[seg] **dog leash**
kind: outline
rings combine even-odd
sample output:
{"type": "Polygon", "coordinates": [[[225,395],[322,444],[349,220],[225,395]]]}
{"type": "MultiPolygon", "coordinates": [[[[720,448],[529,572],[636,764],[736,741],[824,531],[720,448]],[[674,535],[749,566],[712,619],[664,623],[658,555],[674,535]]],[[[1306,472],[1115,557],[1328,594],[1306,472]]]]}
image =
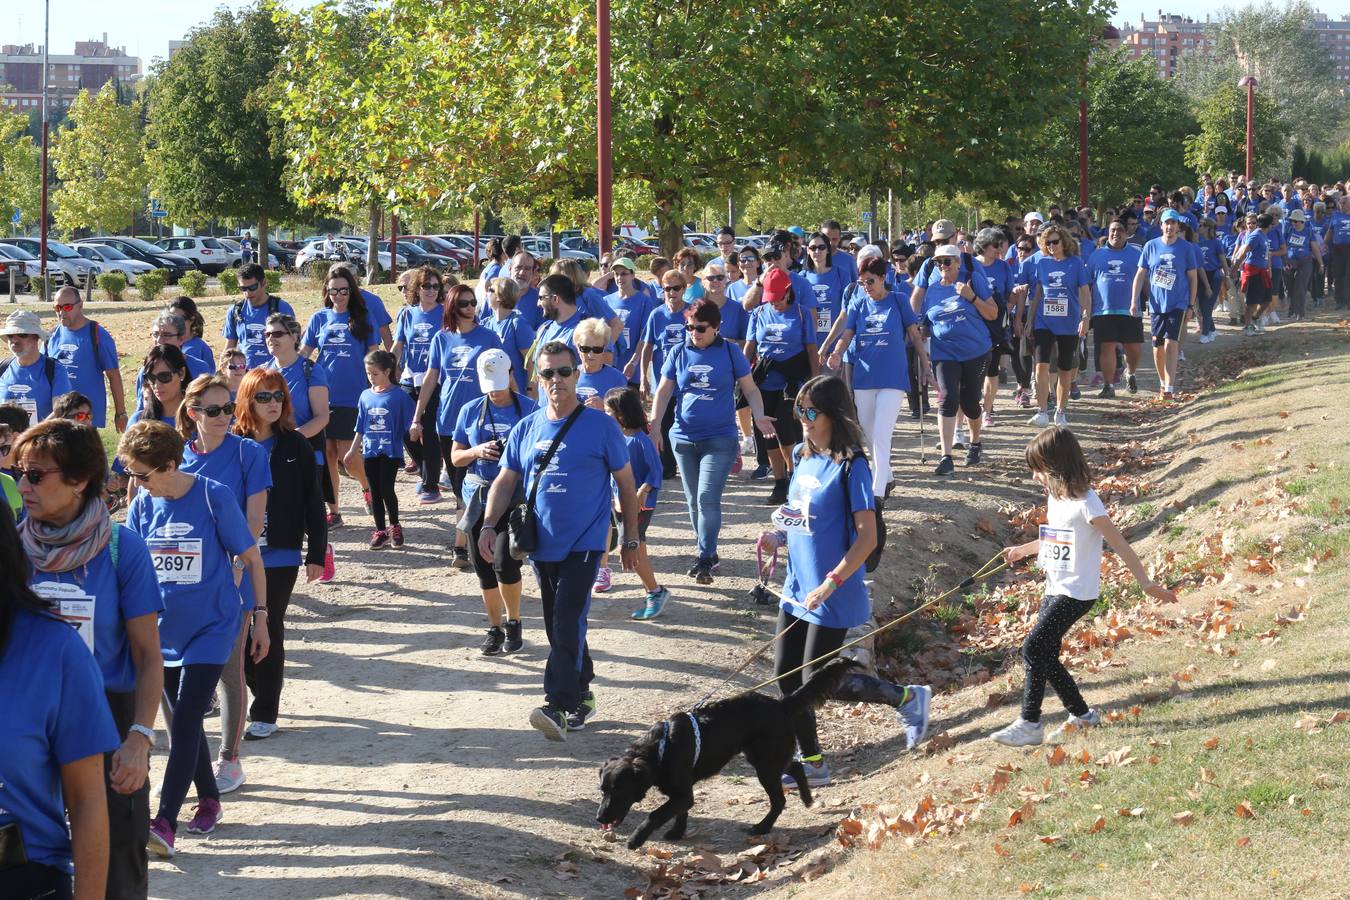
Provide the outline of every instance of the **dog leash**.
{"type": "Polygon", "coordinates": [[[756,659],[791,629],[801,620],[794,618],[786,627],[760,646],[738,667],[705,693],[693,707],[691,711],[696,711],[707,702],[714,693],[733,679],[743,671],[756,659]]]}

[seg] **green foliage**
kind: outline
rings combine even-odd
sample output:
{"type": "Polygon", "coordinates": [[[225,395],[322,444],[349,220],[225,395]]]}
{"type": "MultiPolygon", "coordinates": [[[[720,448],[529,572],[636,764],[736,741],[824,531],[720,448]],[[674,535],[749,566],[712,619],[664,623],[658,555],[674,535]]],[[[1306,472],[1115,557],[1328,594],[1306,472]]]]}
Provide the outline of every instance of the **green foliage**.
{"type": "MultiPolygon", "coordinates": [[[[1199,133],[1188,137],[1185,142],[1185,162],[1195,171],[1216,173],[1231,169],[1243,171],[1245,167],[1246,119],[1246,91],[1234,82],[1224,85],[1218,85],[1198,110],[1199,133]]],[[[1285,156],[1287,135],[1274,101],[1258,88],[1254,97],[1253,152],[1253,176],[1260,178],[1276,172],[1285,156]]]]}
{"type": "Polygon", "coordinates": [[[167,280],[166,270],[158,268],[152,271],[144,273],[137,277],[136,288],[142,300],[148,302],[155,302],[163,291],[167,280]]]}
{"type": "Polygon", "coordinates": [[[30,290],[45,301],[49,299],[51,289],[60,284],[61,280],[58,276],[49,274],[45,276],[39,275],[30,277],[30,290]]]}
{"type": "Polygon", "coordinates": [[[227,296],[237,295],[239,283],[238,270],[233,268],[227,268],[217,275],[218,281],[223,293],[227,296]]]}
{"type": "Polygon", "coordinates": [[[858,197],[852,196],[836,185],[812,179],[796,183],[781,181],[765,181],[757,183],[750,191],[742,216],[742,221],[749,233],[762,233],[773,229],[799,225],[811,230],[827,219],[839,219],[844,227],[851,229],[861,224],[860,217],[850,220],[850,214],[857,216],[864,204],[858,197]]]}
{"type": "Polygon", "coordinates": [[[180,276],[179,287],[185,294],[191,297],[199,297],[204,295],[207,277],[205,273],[197,270],[187,272],[180,276]]]}
{"type": "Polygon", "coordinates": [[[282,285],[282,272],[268,269],[265,273],[265,281],[268,292],[274,294],[280,292],[282,285]]]}
{"type": "Polygon", "coordinates": [[[303,271],[310,279],[317,289],[322,289],[327,279],[327,273],[329,269],[333,264],[333,261],[322,259],[314,259],[306,263],[303,271]]]}
{"type": "Polygon", "coordinates": [[[148,173],[143,157],[140,118],[135,108],[118,104],[116,90],[111,82],[94,95],[82,90],[69,108],[67,126],[56,135],[51,152],[52,166],[59,183],[53,194],[54,217],[57,227],[66,231],[83,228],[99,231],[116,231],[127,227],[145,204],[148,173]]]}
{"type": "Polygon", "coordinates": [[[21,226],[31,225],[40,216],[40,191],[41,183],[40,150],[31,136],[25,133],[28,122],[27,116],[0,107],[0,203],[4,204],[2,212],[7,220],[17,208],[21,216],[21,226]]]}
{"type": "Polygon", "coordinates": [[[127,277],[122,271],[108,271],[97,276],[97,284],[99,288],[105,295],[109,301],[122,301],[127,287],[127,277]]]}

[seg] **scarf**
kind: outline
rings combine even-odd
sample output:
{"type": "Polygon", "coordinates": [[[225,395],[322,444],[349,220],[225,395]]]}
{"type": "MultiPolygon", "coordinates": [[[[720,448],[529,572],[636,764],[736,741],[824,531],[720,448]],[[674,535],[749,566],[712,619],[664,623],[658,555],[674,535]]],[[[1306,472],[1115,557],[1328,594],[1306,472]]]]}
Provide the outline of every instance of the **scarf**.
{"type": "Polygon", "coordinates": [[[109,544],[112,524],[106,505],[100,501],[86,503],[80,514],[66,526],[53,526],[29,516],[18,526],[23,546],[34,567],[39,571],[54,574],[66,573],[88,563],[109,544]]]}

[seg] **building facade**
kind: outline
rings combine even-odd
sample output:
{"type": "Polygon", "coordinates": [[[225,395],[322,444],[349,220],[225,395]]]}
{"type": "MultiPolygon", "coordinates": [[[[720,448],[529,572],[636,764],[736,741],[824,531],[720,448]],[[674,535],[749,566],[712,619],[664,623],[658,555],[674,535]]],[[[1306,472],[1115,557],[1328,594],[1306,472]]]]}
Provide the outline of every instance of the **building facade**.
{"type": "Polygon", "coordinates": [[[1170,78],[1177,73],[1181,60],[1187,56],[1204,54],[1209,48],[1209,19],[1202,22],[1178,15],[1164,14],[1159,10],[1158,20],[1148,21],[1142,15],[1137,23],[1126,23],[1120,28],[1122,44],[1127,47],[1134,58],[1149,58],[1154,59],[1159,76],[1170,78]]]}
{"type": "MultiPolygon", "coordinates": [[[[142,72],[140,59],[127,55],[125,48],[108,46],[106,33],[101,41],[76,42],[73,54],[53,54],[49,56],[49,102],[55,107],[69,106],[80,89],[96,92],[113,79],[128,82],[138,79],[142,72]]],[[[42,47],[30,44],[0,46],[0,104],[25,112],[41,107],[42,89],[42,47]]]]}

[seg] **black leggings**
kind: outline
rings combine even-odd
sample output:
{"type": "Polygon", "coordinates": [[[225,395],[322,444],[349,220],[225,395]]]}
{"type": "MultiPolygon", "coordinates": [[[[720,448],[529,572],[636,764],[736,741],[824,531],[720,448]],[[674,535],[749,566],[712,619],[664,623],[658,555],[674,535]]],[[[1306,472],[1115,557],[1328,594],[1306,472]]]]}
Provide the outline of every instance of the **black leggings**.
{"type": "MultiPolygon", "coordinates": [[[[420,490],[428,492],[438,492],[442,462],[436,427],[436,421],[440,388],[439,383],[429,398],[422,417],[419,421],[422,429],[422,440],[414,442],[405,434],[405,447],[410,458],[418,467],[420,478],[420,490]],[[428,446],[432,452],[425,452],[428,446]]],[[[402,388],[416,404],[422,389],[403,384],[402,388]]]]}
{"type": "Polygon", "coordinates": [[[244,653],[244,667],[246,683],[253,696],[250,712],[251,721],[273,724],[277,721],[280,697],[283,681],[285,654],[285,616],[298,576],[299,566],[282,566],[265,568],[266,588],[267,629],[271,647],[262,661],[255,663],[248,653],[244,653]]]}
{"type": "MultiPolygon", "coordinates": [[[[470,556],[481,589],[485,591],[497,588],[501,585],[514,585],[521,581],[521,562],[513,558],[508,550],[510,546],[507,525],[510,507],[502,515],[496,524],[496,539],[494,543],[494,560],[490,564],[483,559],[478,547],[478,542],[484,523],[481,515],[470,531],[468,543],[470,556]]],[[[489,486],[481,485],[476,489],[486,492],[489,486]]]]}
{"type": "Polygon", "coordinates": [[[981,415],[984,386],[983,380],[988,367],[989,357],[988,352],[979,357],[963,361],[948,360],[934,361],[933,365],[939,390],[942,417],[956,417],[958,410],[963,411],[969,419],[979,419],[981,415]]]}
{"type": "Polygon", "coordinates": [[[1095,601],[1081,601],[1065,595],[1048,595],[1042,599],[1036,623],[1021,647],[1025,671],[1025,679],[1021,718],[1028,722],[1039,722],[1045,687],[1047,679],[1066,708],[1074,716],[1086,715],[1088,708],[1073,678],[1059,660],[1062,640],[1074,623],[1091,609],[1095,601]]]}
{"type": "MultiPolygon", "coordinates": [[[[846,641],[847,629],[811,624],[791,615],[781,607],[776,627],[778,632],[792,626],[777,642],[775,652],[775,674],[780,675],[839,648],[846,641]]],[[[905,688],[872,676],[853,672],[841,679],[832,696],[841,700],[898,706],[905,701],[905,688]]],[[[805,759],[820,754],[814,710],[807,710],[794,723],[799,752],[805,759]]],[[[821,666],[830,661],[832,656],[801,671],[782,678],[778,683],[781,694],[785,696],[797,690],[821,666]]]]}
{"type": "Polygon", "coordinates": [[[170,750],[163,774],[157,815],[168,820],[171,829],[176,832],[178,817],[189,787],[195,784],[199,799],[219,800],[220,795],[212,768],[208,742],[202,723],[223,670],[224,664],[194,664],[164,668],[164,691],[173,715],[170,730],[170,750]]]}
{"type": "Polygon", "coordinates": [[[387,509],[389,525],[399,526],[399,512],[395,486],[396,476],[402,460],[386,456],[364,457],[364,468],[370,490],[372,513],[377,531],[385,531],[387,509]]]}
{"type": "Polygon", "coordinates": [[[452,436],[442,435],[438,437],[441,456],[444,466],[444,470],[449,476],[453,496],[457,499],[462,498],[462,487],[467,467],[458,467],[453,464],[451,457],[454,442],[452,436]]]}
{"type": "Polygon", "coordinates": [[[918,356],[913,345],[907,341],[905,346],[910,388],[907,392],[908,407],[912,413],[925,414],[929,409],[928,386],[921,386],[921,374],[918,363],[918,356]]]}

